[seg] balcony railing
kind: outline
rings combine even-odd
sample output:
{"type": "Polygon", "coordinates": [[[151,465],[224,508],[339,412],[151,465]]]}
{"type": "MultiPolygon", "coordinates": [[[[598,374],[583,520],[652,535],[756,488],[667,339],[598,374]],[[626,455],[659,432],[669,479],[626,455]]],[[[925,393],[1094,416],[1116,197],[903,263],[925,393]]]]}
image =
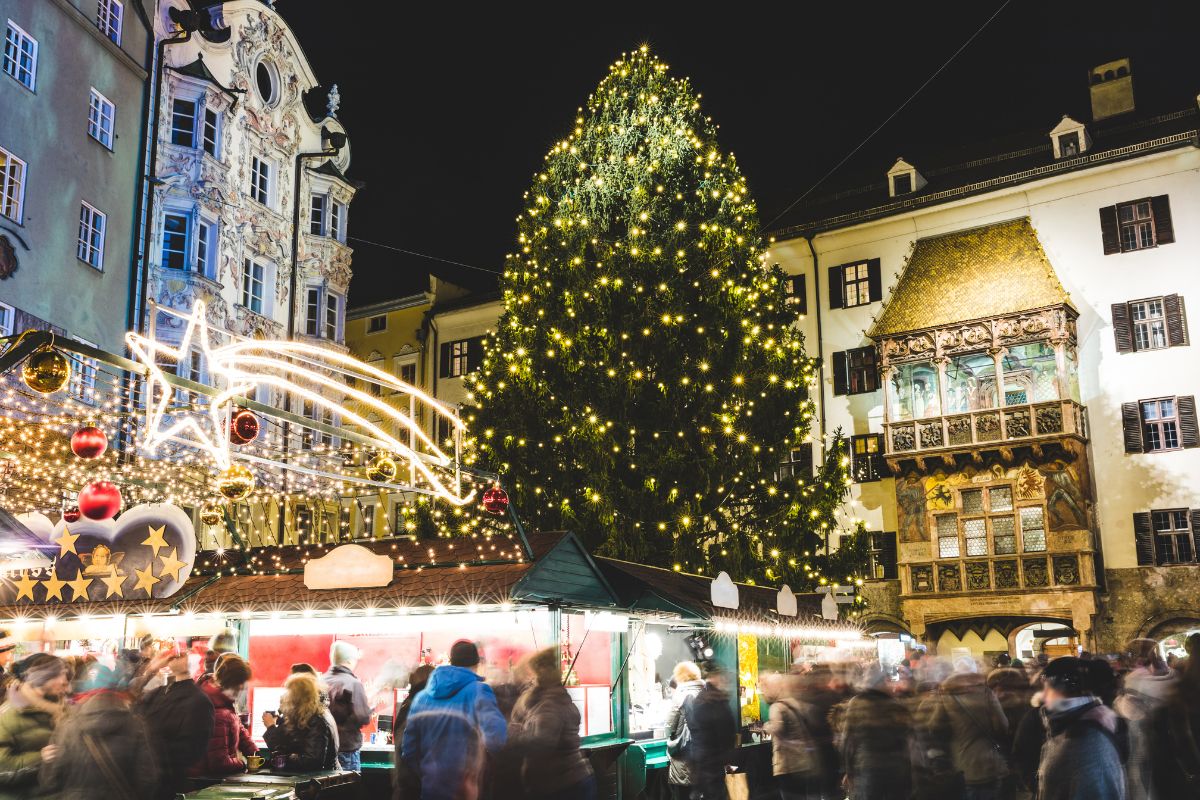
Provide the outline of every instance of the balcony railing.
{"type": "Polygon", "coordinates": [[[929,595],[1014,590],[1040,590],[1056,588],[1073,588],[1092,585],[1085,567],[1091,553],[1023,553],[982,559],[953,559],[908,564],[909,595],[929,595]]]}
{"type": "Polygon", "coordinates": [[[1087,439],[1084,408],[1070,399],[1019,405],[909,421],[884,423],[886,455],[915,454],[943,450],[969,448],[974,446],[1025,441],[1069,435],[1087,439]]]}

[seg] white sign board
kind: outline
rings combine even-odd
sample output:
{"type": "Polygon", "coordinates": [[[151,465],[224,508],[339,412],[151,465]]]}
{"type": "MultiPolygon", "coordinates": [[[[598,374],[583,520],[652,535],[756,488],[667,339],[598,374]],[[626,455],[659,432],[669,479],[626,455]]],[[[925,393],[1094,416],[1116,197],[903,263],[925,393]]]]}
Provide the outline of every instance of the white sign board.
{"type": "Polygon", "coordinates": [[[798,615],[797,597],[787,584],[782,586],[777,595],[777,613],[782,616],[789,616],[794,617],[798,615]]]}
{"type": "Polygon", "coordinates": [[[722,571],[712,582],[710,587],[712,604],[717,607],[737,610],[740,604],[738,587],[726,572],[722,571]]]}
{"type": "Polygon", "coordinates": [[[382,587],[391,583],[393,576],[393,562],[388,556],[377,554],[363,546],[355,544],[345,544],[335,548],[325,555],[307,562],[304,569],[304,584],[309,590],[382,587]]]}

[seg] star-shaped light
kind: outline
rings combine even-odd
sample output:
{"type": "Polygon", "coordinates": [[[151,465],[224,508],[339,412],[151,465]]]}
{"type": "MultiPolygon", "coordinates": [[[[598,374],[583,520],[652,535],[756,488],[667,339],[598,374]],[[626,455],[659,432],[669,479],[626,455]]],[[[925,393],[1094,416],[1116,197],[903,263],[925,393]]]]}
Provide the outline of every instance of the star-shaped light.
{"type": "Polygon", "coordinates": [[[83,577],[82,570],[78,570],[76,579],[67,582],[74,594],[72,601],[75,602],[81,599],[87,599],[89,587],[94,579],[83,577]]]}
{"type": "Polygon", "coordinates": [[[62,593],[63,587],[67,585],[67,582],[59,578],[56,573],[52,573],[49,577],[42,582],[46,589],[46,595],[45,600],[48,601],[53,598],[61,602],[64,600],[62,593]]]}
{"type": "Polygon", "coordinates": [[[151,563],[143,570],[134,569],[134,571],[137,577],[137,581],[133,591],[144,590],[148,597],[152,596],[152,586],[161,580],[153,574],[153,564],[151,563]]]}
{"type": "Polygon", "coordinates": [[[159,557],[159,550],[168,546],[168,544],[165,540],[164,536],[165,532],[165,525],[157,527],[149,526],[149,538],[141,543],[143,545],[153,547],[153,558],[159,557]]]}
{"type": "Polygon", "coordinates": [[[177,548],[173,548],[169,555],[165,555],[160,557],[162,561],[162,569],[160,573],[160,577],[165,577],[171,574],[176,581],[182,580],[181,575],[182,571],[187,567],[187,564],[177,558],[177,548]]]}
{"type": "Polygon", "coordinates": [[[127,576],[119,575],[115,570],[107,576],[101,579],[108,589],[106,599],[115,595],[123,598],[123,585],[127,576]]]}
{"type": "Polygon", "coordinates": [[[62,535],[56,539],[51,540],[60,546],[60,552],[59,557],[63,557],[69,553],[78,555],[75,546],[75,541],[79,538],[79,534],[71,534],[68,527],[64,526],[62,535]]]}
{"type": "Polygon", "coordinates": [[[29,577],[27,571],[22,571],[20,580],[13,582],[18,590],[16,600],[20,601],[23,597],[27,597],[31,602],[34,601],[33,589],[39,582],[29,577]]]}

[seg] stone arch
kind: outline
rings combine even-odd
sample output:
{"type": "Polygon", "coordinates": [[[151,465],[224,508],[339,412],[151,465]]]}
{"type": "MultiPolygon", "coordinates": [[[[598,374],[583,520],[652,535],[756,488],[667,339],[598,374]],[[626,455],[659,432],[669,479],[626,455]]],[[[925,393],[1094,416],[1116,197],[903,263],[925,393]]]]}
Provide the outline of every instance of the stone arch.
{"type": "Polygon", "coordinates": [[[910,627],[901,617],[881,612],[866,613],[862,618],[864,632],[868,634],[891,632],[911,634],[910,627]]]}
{"type": "Polygon", "coordinates": [[[1066,628],[1065,635],[1075,637],[1078,642],[1081,635],[1079,631],[1073,626],[1071,618],[1068,616],[1063,618],[1049,618],[1032,620],[1013,628],[1008,634],[1007,638],[1010,653],[1017,657],[1016,639],[1019,633],[1035,625],[1051,623],[1063,624],[1066,628]]]}
{"type": "Polygon", "coordinates": [[[1137,638],[1148,638],[1158,640],[1171,631],[1167,630],[1168,625],[1175,627],[1200,627],[1200,610],[1193,608],[1187,609],[1175,609],[1150,616],[1143,621],[1138,630],[1137,638]]]}

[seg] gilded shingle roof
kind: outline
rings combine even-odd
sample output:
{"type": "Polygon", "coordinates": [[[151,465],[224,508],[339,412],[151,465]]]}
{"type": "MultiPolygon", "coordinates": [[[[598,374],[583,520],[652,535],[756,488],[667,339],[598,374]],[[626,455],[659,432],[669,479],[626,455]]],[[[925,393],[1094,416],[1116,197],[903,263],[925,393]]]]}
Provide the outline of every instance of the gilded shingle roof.
{"type": "Polygon", "coordinates": [[[1005,315],[1069,302],[1069,298],[1047,257],[1028,218],[1015,220],[918,240],[907,265],[869,334],[875,338],[973,320],[1005,315]]]}

